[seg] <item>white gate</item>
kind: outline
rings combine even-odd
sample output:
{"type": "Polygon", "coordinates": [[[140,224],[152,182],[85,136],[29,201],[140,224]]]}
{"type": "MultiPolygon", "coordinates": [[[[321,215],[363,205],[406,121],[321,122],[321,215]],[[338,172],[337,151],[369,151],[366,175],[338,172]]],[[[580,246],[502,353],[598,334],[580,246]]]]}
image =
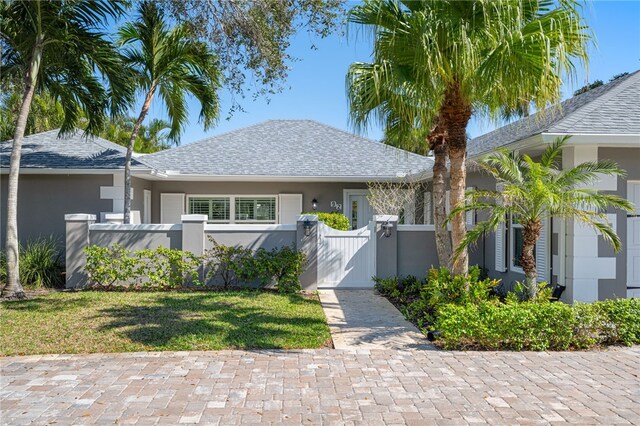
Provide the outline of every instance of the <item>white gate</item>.
{"type": "Polygon", "coordinates": [[[318,226],[318,288],[372,288],[374,284],[372,278],[375,274],[376,269],[375,258],[376,254],[375,247],[375,222],[371,222],[366,226],[356,230],[348,231],[334,230],[319,221],[318,226]]]}

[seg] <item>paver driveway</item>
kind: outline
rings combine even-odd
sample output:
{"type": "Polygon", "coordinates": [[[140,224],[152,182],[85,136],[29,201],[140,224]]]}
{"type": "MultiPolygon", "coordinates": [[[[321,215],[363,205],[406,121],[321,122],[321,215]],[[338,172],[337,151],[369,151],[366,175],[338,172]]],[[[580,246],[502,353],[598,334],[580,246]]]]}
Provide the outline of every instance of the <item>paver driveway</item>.
{"type": "Polygon", "coordinates": [[[598,352],[534,353],[477,353],[426,351],[363,350],[359,351],[322,350],[246,352],[242,351],[31,356],[2,358],[0,362],[2,373],[1,404],[2,422],[6,424],[112,424],[127,423],[172,425],[180,423],[229,424],[268,422],[298,424],[459,424],[488,422],[496,424],[562,423],[593,424],[640,423],[640,347],[598,352]]]}

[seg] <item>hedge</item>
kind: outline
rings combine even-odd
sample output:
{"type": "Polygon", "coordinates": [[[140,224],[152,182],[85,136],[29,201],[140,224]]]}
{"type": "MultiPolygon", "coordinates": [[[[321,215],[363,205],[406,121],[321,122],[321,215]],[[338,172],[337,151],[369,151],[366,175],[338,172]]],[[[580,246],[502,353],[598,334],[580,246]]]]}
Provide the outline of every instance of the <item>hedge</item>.
{"type": "Polygon", "coordinates": [[[563,303],[539,302],[506,303],[494,301],[460,305],[448,304],[439,309],[437,317],[436,328],[441,332],[438,343],[446,349],[515,350],[553,350],[584,349],[606,345],[630,345],[640,343],[640,299],[618,299],[586,304],[567,305],[563,303]]]}

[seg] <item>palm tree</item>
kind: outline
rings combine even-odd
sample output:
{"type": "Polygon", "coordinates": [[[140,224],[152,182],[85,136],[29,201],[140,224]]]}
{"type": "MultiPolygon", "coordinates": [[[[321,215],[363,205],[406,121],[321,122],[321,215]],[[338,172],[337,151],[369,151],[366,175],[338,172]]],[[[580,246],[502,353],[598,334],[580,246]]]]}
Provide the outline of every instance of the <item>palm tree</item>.
{"type": "Polygon", "coordinates": [[[550,218],[571,219],[577,220],[593,228],[602,234],[603,238],[611,244],[616,252],[621,249],[621,241],[606,219],[606,210],[611,207],[632,212],[634,206],[628,201],[615,195],[602,193],[590,186],[599,180],[602,175],[623,176],[624,172],[615,162],[608,160],[585,162],[571,169],[559,170],[558,159],[561,155],[563,146],[568,142],[569,137],[558,139],[546,149],[538,163],[527,155],[523,155],[503,149],[491,154],[480,160],[479,166],[493,176],[503,187],[502,192],[487,190],[471,190],[466,192],[466,205],[456,208],[449,217],[472,210],[488,210],[488,219],[479,223],[466,234],[465,238],[456,249],[455,254],[457,256],[484,233],[494,231],[507,220],[517,221],[523,228],[523,243],[522,254],[519,260],[525,274],[525,284],[531,297],[535,296],[537,290],[536,279],[536,264],[534,254],[534,247],[540,235],[543,221],[550,218]]]}
{"type": "MultiPolygon", "coordinates": [[[[351,22],[372,28],[374,33],[374,62],[392,59],[395,66],[406,66],[415,71],[415,87],[422,92],[421,99],[431,99],[420,112],[422,123],[437,123],[446,142],[450,167],[451,206],[452,210],[463,202],[466,183],[466,131],[469,120],[475,112],[496,119],[507,113],[526,109],[522,107],[531,103],[539,110],[559,102],[563,76],[575,78],[575,60],[586,62],[589,34],[580,14],[578,0],[523,0],[519,1],[467,0],[412,1],[408,0],[365,0],[364,4],[354,7],[349,16],[351,22]]],[[[453,246],[457,248],[465,238],[466,228],[463,215],[459,214],[451,219],[451,235],[453,246]]],[[[455,274],[465,274],[468,269],[468,255],[465,248],[458,256],[453,268],[455,274]]],[[[374,81],[384,81],[375,76],[374,81]]],[[[415,112],[408,109],[409,116],[415,112]]]]}
{"type": "Polygon", "coordinates": [[[170,29],[159,7],[154,2],[145,1],[139,4],[139,16],[137,20],[126,24],[119,29],[120,44],[124,47],[123,53],[126,62],[135,72],[134,82],[136,89],[144,93],[144,101],[137,119],[133,127],[127,149],[125,166],[124,223],[129,223],[131,204],[131,159],[136,139],[157,92],[164,102],[171,126],[167,137],[177,144],[188,118],[185,94],[189,93],[197,99],[201,106],[200,118],[206,130],[213,125],[219,114],[219,102],[217,91],[220,86],[217,59],[206,44],[195,40],[188,24],[182,24],[170,29]]]}
{"type": "Polygon", "coordinates": [[[50,1],[34,0],[30,1],[4,1],[0,3],[0,31],[2,54],[1,74],[5,88],[8,81],[23,88],[19,111],[16,118],[8,181],[6,242],[7,268],[7,282],[2,292],[4,297],[24,297],[19,277],[17,214],[19,170],[22,144],[33,99],[36,94],[46,92],[61,102],[64,118],[61,127],[61,133],[71,133],[82,112],[88,119],[86,134],[95,134],[103,124],[109,111],[116,113],[130,101],[129,92],[119,54],[99,30],[107,20],[117,18],[124,10],[120,1],[104,2],[96,0],[68,0],[50,1]],[[108,88],[103,87],[103,78],[108,81],[108,88]]]}
{"type": "Polygon", "coordinates": [[[386,59],[377,58],[377,63],[354,63],[350,65],[347,76],[347,96],[349,103],[350,119],[358,130],[366,128],[372,119],[384,125],[384,143],[405,149],[425,156],[431,150],[434,154],[432,189],[433,207],[437,255],[441,266],[450,266],[452,252],[450,234],[445,226],[446,214],[446,146],[441,127],[421,122],[421,117],[427,114],[422,110],[430,111],[434,107],[428,104],[432,99],[419,97],[425,92],[416,87],[416,72],[413,68],[396,64],[392,58],[386,59]]]}

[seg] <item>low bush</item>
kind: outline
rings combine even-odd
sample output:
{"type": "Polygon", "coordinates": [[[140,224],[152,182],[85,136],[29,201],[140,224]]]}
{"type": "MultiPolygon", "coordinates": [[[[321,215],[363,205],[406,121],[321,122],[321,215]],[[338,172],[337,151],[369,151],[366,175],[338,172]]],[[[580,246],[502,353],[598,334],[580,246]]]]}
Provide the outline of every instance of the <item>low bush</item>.
{"type": "Polygon", "coordinates": [[[90,286],[99,288],[130,287],[148,289],[173,289],[181,287],[187,282],[194,285],[202,284],[198,278],[201,259],[189,252],[161,247],[154,249],[148,249],[131,251],[126,249],[121,244],[114,244],[109,247],[89,246],[84,249],[87,259],[85,270],[88,274],[90,286]]]}
{"type": "Polygon", "coordinates": [[[529,301],[517,303],[493,301],[482,302],[477,304],[469,303],[462,305],[448,304],[441,307],[438,312],[436,327],[441,333],[439,342],[445,349],[518,350],[551,350],[584,349],[602,345],[628,345],[640,343],[640,299],[620,299],[586,304],[567,305],[562,303],[536,302],[529,301]]]}
{"type": "MultiPolygon", "coordinates": [[[[53,237],[42,237],[36,239],[30,240],[24,245],[20,245],[19,250],[19,257],[20,279],[22,285],[26,287],[46,287],[50,288],[63,286],[64,282],[63,271],[64,273],[64,263],[62,253],[57,240],[53,237]]],[[[0,252],[0,283],[5,283],[7,279],[7,262],[6,253],[4,250],[0,252]]]]}
{"type": "Polygon", "coordinates": [[[498,281],[483,277],[479,266],[471,266],[467,276],[453,276],[447,268],[433,269],[428,270],[427,279],[422,281],[413,276],[382,279],[374,278],[376,283],[375,287],[378,292],[391,299],[406,317],[424,330],[429,329],[435,322],[438,309],[442,306],[450,303],[455,304],[477,303],[496,299],[492,292],[498,281]]]}
{"type": "Polygon", "coordinates": [[[208,237],[213,246],[203,254],[203,262],[207,271],[207,283],[219,279],[222,283],[223,288],[228,288],[233,286],[237,286],[240,282],[247,282],[253,280],[253,251],[248,248],[233,246],[227,246],[220,244],[212,238],[208,237]]]}
{"type": "Polygon", "coordinates": [[[318,216],[318,220],[324,222],[328,226],[334,229],[339,230],[346,231],[350,229],[350,225],[349,220],[344,214],[337,212],[308,212],[302,214],[309,215],[314,215],[318,216]]]}
{"type": "Polygon", "coordinates": [[[221,283],[223,289],[256,282],[264,286],[273,284],[280,293],[291,293],[300,291],[301,287],[299,280],[306,260],[305,254],[287,246],[267,250],[262,248],[256,251],[246,248],[221,245],[211,238],[212,246],[201,256],[196,256],[189,252],[161,247],[152,249],[130,251],[117,243],[109,247],[91,246],[84,249],[87,258],[86,269],[91,287],[107,289],[116,288],[157,289],[161,290],[174,289],[189,285],[204,286],[199,278],[200,268],[205,267],[207,271],[206,283],[210,285],[221,283]]]}
{"type": "Polygon", "coordinates": [[[263,286],[274,282],[277,290],[282,293],[295,293],[301,290],[300,279],[306,259],[305,254],[289,246],[285,246],[280,248],[273,248],[272,250],[260,249],[256,253],[254,263],[255,273],[257,277],[261,278],[263,286]]]}
{"type": "Polygon", "coordinates": [[[306,261],[306,256],[301,252],[290,246],[279,247],[268,250],[261,248],[255,251],[247,248],[221,245],[212,238],[208,237],[212,243],[212,248],[206,251],[204,255],[204,262],[208,270],[207,277],[208,283],[220,277],[224,288],[253,282],[257,282],[263,286],[273,285],[280,293],[293,293],[301,290],[299,279],[306,261]]]}

